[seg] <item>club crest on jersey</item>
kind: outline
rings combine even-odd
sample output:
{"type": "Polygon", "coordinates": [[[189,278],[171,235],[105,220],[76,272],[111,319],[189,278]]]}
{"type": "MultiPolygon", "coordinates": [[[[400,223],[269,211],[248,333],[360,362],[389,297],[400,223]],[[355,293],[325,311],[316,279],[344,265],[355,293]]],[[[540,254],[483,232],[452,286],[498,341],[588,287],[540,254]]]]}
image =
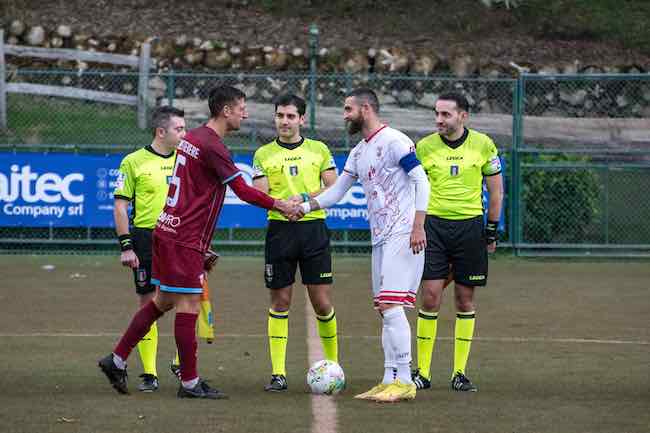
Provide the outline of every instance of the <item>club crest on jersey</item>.
{"type": "Polygon", "coordinates": [[[291,176],[297,176],[298,174],[298,166],[290,166],[289,168],[289,172],[291,176]]]}
{"type": "Polygon", "coordinates": [[[450,166],[450,175],[453,176],[458,176],[459,172],[459,166],[455,165],[451,165],[453,166],[450,166]]]}
{"type": "Polygon", "coordinates": [[[381,147],[377,147],[376,154],[377,158],[380,158],[382,154],[383,148],[381,147]]]}

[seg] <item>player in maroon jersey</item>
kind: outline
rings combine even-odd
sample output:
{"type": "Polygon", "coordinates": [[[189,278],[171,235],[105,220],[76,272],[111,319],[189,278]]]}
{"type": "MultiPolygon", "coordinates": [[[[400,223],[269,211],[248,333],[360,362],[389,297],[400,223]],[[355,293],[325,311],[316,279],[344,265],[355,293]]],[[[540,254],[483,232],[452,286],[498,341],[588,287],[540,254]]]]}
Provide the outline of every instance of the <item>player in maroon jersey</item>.
{"type": "Polygon", "coordinates": [[[200,306],[200,296],[202,292],[203,258],[212,240],[215,224],[223,205],[227,186],[231,188],[239,198],[251,204],[267,209],[275,209],[289,216],[298,212],[294,204],[281,200],[277,200],[247,185],[222,140],[227,134],[240,128],[241,121],[247,117],[244,93],[234,87],[220,86],[210,92],[208,102],[211,116],[207,124],[189,131],[178,147],[176,160],[165,208],[161,213],[153,236],[153,258],[152,281],[159,289],[153,300],[140,309],[134,316],[127,330],[111,353],[99,361],[99,366],[118,393],[128,394],[125,361],[136,344],[148,331],[152,323],[172,308],[176,308],[174,331],[181,364],[181,384],[177,394],[178,398],[204,398],[215,399],[226,398],[224,393],[209,386],[197,373],[197,345],[195,328],[200,306]]]}

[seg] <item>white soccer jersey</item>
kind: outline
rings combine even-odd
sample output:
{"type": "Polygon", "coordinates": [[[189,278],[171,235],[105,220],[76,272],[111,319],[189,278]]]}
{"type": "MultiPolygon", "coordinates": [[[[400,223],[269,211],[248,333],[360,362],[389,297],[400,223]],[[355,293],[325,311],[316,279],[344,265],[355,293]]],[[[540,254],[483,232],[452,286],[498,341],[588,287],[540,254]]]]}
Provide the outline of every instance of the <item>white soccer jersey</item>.
{"type": "Polygon", "coordinates": [[[400,160],[406,155],[415,151],[415,146],[412,140],[398,130],[385,126],[367,139],[363,139],[352,149],[343,170],[360,181],[366,195],[370,227],[373,245],[380,245],[393,235],[411,234],[415,213],[415,185],[411,181],[407,173],[399,164],[400,160]]]}

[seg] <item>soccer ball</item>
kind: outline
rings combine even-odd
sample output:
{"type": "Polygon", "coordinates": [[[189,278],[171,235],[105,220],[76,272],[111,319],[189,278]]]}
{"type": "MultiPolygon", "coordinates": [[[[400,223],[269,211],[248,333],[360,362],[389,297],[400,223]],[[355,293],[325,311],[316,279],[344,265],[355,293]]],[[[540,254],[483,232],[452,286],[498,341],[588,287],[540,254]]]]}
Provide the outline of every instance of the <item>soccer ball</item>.
{"type": "Polygon", "coordinates": [[[307,383],[313,393],[331,395],[337,394],[345,388],[345,376],[343,371],[339,364],[333,361],[327,360],[322,360],[313,364],[309,369],[307,375],[307,383]]]}

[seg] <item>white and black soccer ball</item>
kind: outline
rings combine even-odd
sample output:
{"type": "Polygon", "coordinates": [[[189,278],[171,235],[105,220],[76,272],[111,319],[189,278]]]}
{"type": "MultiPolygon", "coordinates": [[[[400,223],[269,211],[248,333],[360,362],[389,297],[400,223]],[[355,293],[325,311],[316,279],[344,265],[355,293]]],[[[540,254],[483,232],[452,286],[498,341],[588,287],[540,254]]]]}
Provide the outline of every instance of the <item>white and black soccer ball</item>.
{"type": "Polygon", "coordinates": [[[318,394],[335,395],[342,391],[345,387],[345,376],[343,370],[339,364],[333,361],[327,360],[322,360],[314,363],[309,369],[307,375],[307,381],[312,393],[318,394]]]}

